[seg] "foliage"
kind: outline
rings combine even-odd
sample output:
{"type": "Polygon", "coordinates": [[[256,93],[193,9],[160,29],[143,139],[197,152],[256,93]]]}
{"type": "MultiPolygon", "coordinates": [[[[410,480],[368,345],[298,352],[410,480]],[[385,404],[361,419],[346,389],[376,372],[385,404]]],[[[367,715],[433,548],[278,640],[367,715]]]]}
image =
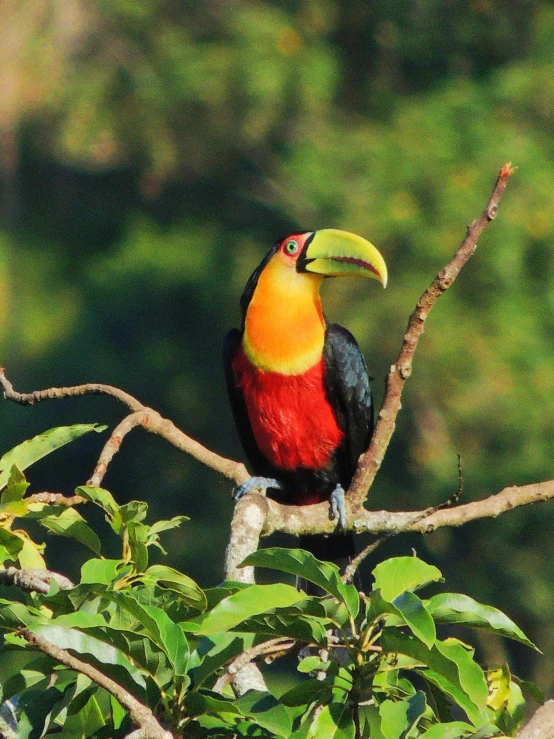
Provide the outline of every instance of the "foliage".
{"type": "Polygon", "coordinates": [[[373,570],[373,588],[367,595],[342,581],[337,567],[302,550],[273,548],[251,554],[244,563],[290,574],[315,584],[323,595],[309,596],[289,584],[247,585],[230,582],[205,590],[184,574],[166,565],[149,563],[153,546],[161,549],[160,534],[183,524],[184,516],[146,524],[148,505],[135,500],[121,506],[106,489],[83,486],[74,491],[102,511],[110,533],[119,543],[119,557],[103,557],[104,542],[74,508],[35,502],[25,495],[28,483],[14,461],[24,457],[29,464],[43,454],[45,443],[78,435],[74,429],[53,429],[17,447],[2,458],[12,465],[0,502],[2,561],[24,567],[43,564],[43,547],[13,525],[36,520],[51,533],[73,538],[91,551],[77,586],[61,590],[53,580],[47,593],[2,591],[0,601],[0,628],[4,635],[0,659],[3,735],[19,739],[49,736],[96,739],[126,736],[132,729],[127,711],[108,690],[70,664],[60,664],[26,643],[29,632],[94,666],[154,712],[162,724],[177,735],[196,737],[242,736],[355,739],[435,739],[514,735],[523,717],[525,685],[512,676],[507,666],[485,672],[474,658],[474,649],[456,636],[441,634],[442,625],[452,624],[487,630],[534,648],[520,628],[502,612],[463,595],[442,592],[423,599],[417,592],[441,580],[441,571],[414,556],[386,559],[373,570]],[[284,692],[255,692],[235,697],[221,680],[227,666],[250,649],[259,656],[272,651],[278,656],[290,651],[299,657],[295,684],[284,692]]]}
{"type": "MultiPolygon", "coordinates": [[[[98,380],[125,388],[178,423],[186,432],[224,455],[239,459],[242,454],[227,407],[220,361],[223,336],[239,320],[238,299],[248,276],[273,240],[293,228],[339,227],[361,233],[379,246],[389,265],[390,281],[385,292],[344,280],[325,287],[324,306],[329,318],[350,328],[365,352],[378,405],[383,380],[398,351],[408,316],[422,291],[458,246],[467,223],[480,212],[499,166],[510,159],[517,167],[495,223],[487,230],[474,259],[429,320],[403,400],[396,434],[371,493],[374,508],[419,509],[447,499],[456,485],[456,453],[462,453],[465,497],[475,500],[510,485],[551,479],[554,436],[554,249],[554,73],[554,8],[551,0],[410,0],[406,1],[328,0],[158,0],[25,0],[0,3],[4,43],[0,44],[0,107],[2,190],[0,209],[0,361],[19,391],[98,380]]],[[[526,508],[497,520],[419,538],[400,537],[388,546],[390,554],[407,553],[414,544],[426,559],[439,563],[452,588],[512,611],[539,645],[554,645],[554,560],[550,546],[554,507],[526,508]]],[[[226,484],[174,452],[141,439],[129,434],[108,483],[123,501],[147,499],[153,517],[167,519],[184,512],[195,518],[186,538],[169,531],[171,563],[206,583],[216,583],[232,507],[226,484]]],[[[31,413],[6,403],[1,407],[0,446],[6,450],[30,433],[79,420],[111,422],[116,413],[107,400],[85,399],[37,405],[31,413]]],[[[98,435],[88,433],[70,453],[63,451],[38,475],[43,489],[71,491],[93,465],[98,435]]],[[[554,663],[507,643],[502,646],[521,672],[552,692],[554,663]]],[[[52,563],[63,562],[77,577],[82,552],[65,539],[50,543],[52,563]]]]}

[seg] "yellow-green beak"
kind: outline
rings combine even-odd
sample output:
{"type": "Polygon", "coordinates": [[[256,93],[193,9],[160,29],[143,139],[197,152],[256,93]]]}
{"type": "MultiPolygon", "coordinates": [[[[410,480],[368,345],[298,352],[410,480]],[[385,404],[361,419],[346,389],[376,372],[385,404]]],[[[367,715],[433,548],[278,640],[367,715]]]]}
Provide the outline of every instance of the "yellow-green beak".
{"type": "Polygon", "coordinates": [[[321,274],[328,277],[343,276],[361,276],[377,279],[386,287],[388,276],[386,264],[380,253],[373,244],[358,235],[335,229],[323,229],[315,232],[306,249],[299,259],[297,265],[298,270],[321,274]]]}

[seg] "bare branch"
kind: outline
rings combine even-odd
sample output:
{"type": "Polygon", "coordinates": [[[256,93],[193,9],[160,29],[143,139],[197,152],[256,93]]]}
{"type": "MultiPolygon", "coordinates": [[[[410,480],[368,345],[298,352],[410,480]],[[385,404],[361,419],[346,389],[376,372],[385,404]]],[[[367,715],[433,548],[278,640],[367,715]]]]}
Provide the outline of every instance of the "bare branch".
{"type": "Polygon", "coordinates": [[[49,492],[43,491],[45,492],[36,493],[24,498],[25,502],[30,505],[34,504],[61,505],[69,507],[87,502],[87,499],[79,495],[67,496],[60,493],[49,492]]]}
{"type": "Polygon", "coordinates": [[[35,391],[30,393],[20,393],[14,390],[12,384],[5,376],[4,369],[0,367],[0,384],[4,390],[4,397],[9,400],[21,405],[31,405],[46,400],[69,397],[82,396],[88,394],[101,394],[110,396],[118,400],[129,407],[132,411],[136,411],[144,407],[139,401],[129,394],[122,390],[109,385],[96,383],[89,383],[77,386],[57,388],[55,387],[39,391],[35,391]]]}
{"type": "MultiPolygon", "coordinates": [[[[347,516],[347,528],[357,533],[370,533],[378,535],[384,533],[417,532],[426,534],[443,527],[457,527],[473,520],[492,518],[518,507],[545,501],[554,498],[554,480],[527,485],[506,487],[498,493],[481,500],[454,507],[403,512],[355,510],[350,502],[346,502],[347,516]]],[[[282,505],[270,499],[265,499],[268,509],[268,513],[263,529],[262,536],[268,536],[276,531],[298,536],[311,533],[332,533],[336,527],[336,523],[329,519],[329,507],[326,502],[305,507],[299,506],[282,505]]],[[[262,497],[255,493],[246,496],[240,501],[262,497]]],[[[242,516],[249,515],[243,511],[242,516]]]]}
{"type": "Polygon", "coordinates": [[[238,567],[248,555],[257,550],[260,537],[268,516],[270,500],[259,494],[253,493],[241,498],[236,505],[234,511],[229,541],[225,556],[225,579],[240,582],[251,583],[255,582],[253,567],[238,567]]]}
{"type": "Polygon", "coordinates": [[[164,730],[148,707],[142,704],[126,690],[113,680],[102,673],[95,667],[75,657],[65,650],[58,647],[41,636],[35,634],[28,629],[22,629],[19,633],[29,644],[60,663],[86,676],[98,685],[103,688],[116,698],[123,707],[128,710],[130,719],[133,724],[138,729],[129,736],[133,739],[175,739],[169,731],[164,730]]]}
{"type": "Polygon", "coordinates": [[[92,384],[61,388],[53,388],[24,394],[14,390],[10,381],[6,378],[4,370],[0,367],[0,384],[3,388],[5,399],[26,405],[49,399],[57,399],[88,394],[106,394],[126,404],[133,412],[122,421],[114,431],[104,448],[89,484],[99,485],[105,474],[110,461],[119,449],[123,437],[133,428],[139,425],[149,432],[160,436],[177,448],[239,485],[249,478],[248,472],[243,464],[223,457],[211,451],[181,431],[169,420],[162,417],[157,411],[145,406],[126,392],[108,385],[92,384]]]}
{"type": "Polygon", "coordinates": [[[15,585],[27,592],[37,592],[45,594],[49,592],[51,580],[55,582],[61,590],[68,590],[75,587],[72,581],[63,575],[51,571],[35,568],[19,569],[13,566],[9,566],[5,568],[0,568],[0,584],[7,586],[15,585]]]}
{"type": "Polygon", "coordinates": [[[491,196],[481,216],[471,223],[461,245],[451,261],[443,268],[421,297],[408,322],[408,326],[398,358],[395,364],[391,366],[387,381],[385,396],[379,413],[375,431],[367,451],[360,457],[356,473],[349,488],[348,495],[355,507],[362,506],[381,464],[395,428],[396,418],[401,408],[401,394],[405,382],[412,372],[412,361],[427,318],[437,299],[452,285],[462,268],[475,252],[478,239],[486,225],[496,217],[499,202],[513,171],[511,163],[507,163],[501,168],[491,196]]]}

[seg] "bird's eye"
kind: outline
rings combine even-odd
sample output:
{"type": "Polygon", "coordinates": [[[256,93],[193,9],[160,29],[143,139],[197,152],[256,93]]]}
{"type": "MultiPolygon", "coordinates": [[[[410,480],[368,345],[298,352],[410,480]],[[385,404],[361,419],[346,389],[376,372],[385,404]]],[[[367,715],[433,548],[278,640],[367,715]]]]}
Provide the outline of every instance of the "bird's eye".
{"type": "Polygon", "coordinates": [[[297,253],[299,248],[298,242],[292,239],[286,242],[284,246],[284,250],[287,255],[293,255],[297,253]]]}

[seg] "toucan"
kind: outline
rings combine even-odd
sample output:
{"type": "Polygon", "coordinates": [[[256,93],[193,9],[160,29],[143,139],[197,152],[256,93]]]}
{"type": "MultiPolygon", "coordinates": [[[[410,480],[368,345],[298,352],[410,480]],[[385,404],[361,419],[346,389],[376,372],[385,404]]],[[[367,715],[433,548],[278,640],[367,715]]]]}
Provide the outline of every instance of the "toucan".
{"type": "Polygon", "coordinates": [[[360,455],[368,446],[374,427],[373,405],[366,363],[357,342],[347,329],[327,321],[322,310],[320,287],[325,278],[341,276],[361,276],[377,279],[386,287],[387,268],[383,258],[375,246],[360,236],[336,228],[296,233],[277,240],[250,277],[241,297],[242,326],[227,333],[224,349],[224,365],[230,403],[238,433],[253,475],[235,491],[235,500],[256,489],[285,504],[302,506],[330,500],[330,517],[338,519],[336,535],[302,537],[300,545],[321,559],[344,562],[353,554],[353,537],[344,533],[346,526],[344,499],[360,455]]]}

